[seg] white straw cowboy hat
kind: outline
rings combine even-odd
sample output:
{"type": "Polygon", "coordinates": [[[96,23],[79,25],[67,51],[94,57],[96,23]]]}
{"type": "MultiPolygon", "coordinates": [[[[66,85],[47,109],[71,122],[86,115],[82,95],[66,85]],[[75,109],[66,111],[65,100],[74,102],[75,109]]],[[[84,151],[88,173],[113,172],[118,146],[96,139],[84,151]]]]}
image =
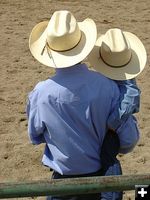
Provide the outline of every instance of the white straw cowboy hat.
{"type": "Polygon", "coordinates": [[[124,32],[117,28],[113,28],[115,29],[109,29],[106,33],[105,35],[101,35],[97,40],[95,45],[88,57],[90,63],[93,67],[94,69],[107,77],[112,79],[115,80],[124,80],[131,79],[135,77],[142,72],[146,64],[147,57],[146,52],[144,46],[138,37],[133,34],[129,32],[124,32]]]}
{"type": "Polygon", "coordinates": [[[29,42],[29,47],[32,54],[39,62],[47,66],[55,68],[63,68],[71,66],[76,64],[80,62],[85,59],[92,49],[96,41],[97,36],[97,32],[96,25],[92,19],[86,19],[82,22],[77,22],[75,18],[72,13],[68,11],[63,10],[61,11],[55,11],[50,20],[51,21],[45,21],[38,24],[34,27],[30,35],[29,42]]]}

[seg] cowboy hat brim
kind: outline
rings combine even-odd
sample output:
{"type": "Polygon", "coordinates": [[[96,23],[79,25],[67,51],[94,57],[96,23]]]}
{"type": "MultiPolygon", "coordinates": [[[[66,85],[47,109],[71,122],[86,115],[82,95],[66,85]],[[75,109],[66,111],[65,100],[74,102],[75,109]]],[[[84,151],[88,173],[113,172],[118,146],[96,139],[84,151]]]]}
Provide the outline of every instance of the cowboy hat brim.
{"type": "Polygon", "coordinates": [[[119,67],[113,67],[105,63],[103,59],[101,58],[100,53],[100,48],[103,41],[103,39],[104,35],[102,35],[98,38],[94,47],[88,57],[90,63],[94,69],[102,74],[107,77],[114,80],[125,80],[134,78],[142,72],[146,64],[147,58],[147,56],[146,51],[144,46],[138,37],[133,34],[129,32],[124,32],[124,33],[128,40],[129,41],[132,53],[131,59],[130,60],[126,65],[119,67]]]}
{"type": "Polygon", "coordinates": [[[34,27],[30,35],[29,40],[29,48],[33,56],[41,63],[47,66],[55,68],[62,68],[69,67],[78,63],[85,59],[93,48],[96,41],[97,33],[96,25],[93,20],[88,18],[82,22],[78,22],[79,27],[82,35],[80,40],[78,44],[73,48],[69,50],[65,51],[55,51],[51,49],[50,48],[48,52],[47,49],[44,49],[46,43],[47,33],[47,29],[48,21],[45,21],[38,24],[34,27]]]}

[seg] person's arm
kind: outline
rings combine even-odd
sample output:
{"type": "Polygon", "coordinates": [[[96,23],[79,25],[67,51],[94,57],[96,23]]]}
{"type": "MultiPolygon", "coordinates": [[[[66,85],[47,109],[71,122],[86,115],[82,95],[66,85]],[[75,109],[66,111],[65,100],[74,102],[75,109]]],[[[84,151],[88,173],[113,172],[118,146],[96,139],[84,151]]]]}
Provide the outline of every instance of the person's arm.
{"type": "Polygon", "coordinates": [[[129,79],[131,80],[115,81],[117,84],[119,88],[120,92],[120,107],[119,105],[120,118],[126,118],[130,115],[139,112],[140,104],[140,90],[137,85],[135,79],[129,79]]]}
{"type": "Polygon", "coordinates": [[[132,115],[130,115],[127,120],[123,123],[122,124],[116,131],[117,134],[119,138],[120,144],[120,146],[119,153],[123,153],[123,154],[131,152],[136,145],[139,139],[140,135],[137,125],[137,123],[136,118],[132,115]]]}
{"type": "Polygon", "coordinates": [[[34,90],[29,94],[28,99],[26,110],[27,115],[28,119],[28,133],[30,140],[32,143],[33,144],[37,144],[44,143],[45,141],[43,134],[45,127],[43,122],[42,121],[42,117],[41,119],[42,114],[40,110],[40,105],[38,103],[38,91],[36,90],[34,90]]]}
{"type": "MultiPolygon", "coordinates": [[[[125,117],[121,117],[120,108],[120,95],[121,97],[120,91],[116,84],[113,84],[112,91],[113,91],[112,104],[111,109],[107,122],[108,129],[110,129],[114,131],[114,134],[117,133],[120,141],[120,153],[127,153],[133,150],[139,139],[139,132],[136,119],[131,113],[127,115],[125,113],[125,117]]],[[[128,110],[128,104],[125,105],[127,112],[128,110]]],[[[132,110],[130,109],[129,109],[130,111],[132,110]]],[[[132,95],[131,96],[132,98],[132,95]]]]}
{"type": "Polygon", "coordinates": [[[140,91],[136,84],[135,78],[130,80],[118,81],[114,81],[116,84],[116,86],[113,86],[114,94],[114,99],[112,103],[112,109],[110,115],[108,119],[108,127],[113,130],[115,131],[124,121],[126,121],[129,116],[135,113],[139,112],[140,100],[140,91]],[[117,91],[118,89],[116,88],[119,88],[119,92],[117,91]],[[117,86],[119,87],[116,87],[117,86]]]}

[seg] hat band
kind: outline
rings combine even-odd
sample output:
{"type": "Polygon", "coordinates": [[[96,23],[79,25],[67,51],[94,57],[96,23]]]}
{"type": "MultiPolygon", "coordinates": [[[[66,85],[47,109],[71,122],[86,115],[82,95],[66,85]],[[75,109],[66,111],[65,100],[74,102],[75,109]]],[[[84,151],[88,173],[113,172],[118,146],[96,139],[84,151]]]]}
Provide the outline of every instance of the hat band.
{"type": "Polygon", "coordinates": [[[76,44],[73,45],[73,46],[63,50],[56,49],[52,47],[51,46],[48,42],[46,39],[46,44],[47,44],[49,49],[57,52],[63,52],[68,51],[74,48],[80,43],[82,36],[82,30],[80,36],[80,37],[76,44]]]}
{"type": "Polygon", "coordinates": [[[58,51],[60,50],[56,50],[52,48],[51,48],[47,40],[46,41],[44,46],[41,52],[41,56],[42,54],[43,56],[46,46],[48,51],[48,49],[51,50],[58,52],[65,52],[71,50],[77,46],[80,42],[82,37],[82,33],[79,40],[77,43],[78,44],[76,44],[71,48],[64,50],[62,50],[58,51]]]}
{"type": "Polygon", "coordinates": [[[99,49],[99,53],[100,57],[105,64],[113,68],[121,68],[125,66],[131,61],[132,57],[132,52],[130,58],[126,63],[122,65],[117,65],[119,66],[115,65],[112,65],[105,60],[104,59],[101,53],[101,46],[99,49]]]}

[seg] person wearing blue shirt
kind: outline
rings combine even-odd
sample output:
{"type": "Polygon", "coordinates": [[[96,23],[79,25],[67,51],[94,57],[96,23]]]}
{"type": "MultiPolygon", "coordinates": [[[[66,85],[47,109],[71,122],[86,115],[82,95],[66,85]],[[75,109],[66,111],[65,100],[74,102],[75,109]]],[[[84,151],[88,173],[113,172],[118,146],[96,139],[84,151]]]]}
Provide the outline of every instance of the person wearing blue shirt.
{"type": "MultiPolygon", "coordinates": [[[[120,91],[119,106],[115,107],[115,109],[113,113],[114,117],[111,117],[111,123],[115,125],[112,128],[107,131],[102,147],[101,154],[101,161],[103,168],[103,175],[108,176],[117,175],[121,175],[122,171],[121,166],[119,160],[115,157],[117,157],[118,153],[124,153],[122,154],[128,153],[133,150],[134,145],[129,148],[123,148],[122,143],[121,146],[121,150],[120,148],[121,136],[119,139],[118,134],[115,133],[116,128],[122,125],[124,120],[125,122],[129,116],[135,113],[139,112],[140,100],[140,93],[141,93],[138,87],[137,88],[136,79],[132,79],[130,80],[114,81],[116,82],[118,86],[120,91]],[[112,123],[113,119],[114,123],[112,123]]],[[[101,195],[102,199],[113,200],[121,200],[123,195],[123,192],[102,192],[101,195]]],[[[126,134],[126,137],[128,137],[128,134],[126,134]]]]}
{"type": "MultiPolygon", "coordinates": [[[[123,31],[117,28],[113,28],[108,30],[102,35],[97,39],[95,46],[91,52],[88,57],[91,64],[95,69],[97,71],[109,78],[114,80],[117,84],[120,90],[119,105],[115,107],[114,111],[112,112],[111,116],[108,121],[108,127],[112,127],[108,131],[105,137],[102,148],[101,155],[101,161],[103,168],[103,175],[121,175],[122,173],[120,162],[117,160],[116,156],[120,153],[127,153],[133,150],[134,145],[126,149],[127,146],[123,144],[125,139],[127,142],[129,134],[132,134],[132,126],[130,132],[126,131],[126,127],[122,124],[126,124],[126,122],[131,116],[134,117],[132,114],[139,112],[140,100],[140,91],[136,84],[135,77],[142,72],[146,64],[147,57],[145,47],[137,36],[132,33],[123,31]],[[127,133],[124,136],[121,132],[119,133],[120,126],[122,131],[127,133]],[[122,136],[124,137],[122,141],[122,136]]],[[[111,192],[107,193],[103,192],[101,194],[101,199],[106,200],[117,200],[122,199],[123,192],[111,192]]]]}
{"type": "MultiPolygon", "coordinates": [[[[85,63],[81,64],[82,60],[87,57],[93,48],[96,41],[96,26],[92,19],[88,19],[77,23],[73,15],[68,11],[56,11],[52,16],[49,22],[42,22],[35,26],[30,35],[29,44],[30,50],[33,56],[41,63],[56,69],[56,74],[48,79],[38,83],[29,95],[27,107],[28,123],[28,131],[31,142],[36,145],[45,143],[45,151],[42,159],[42,163],[54,171],[52,177],[53,179],[61,178],[104,175],[102,173],[103,169],[101,156],[102,147],[106,133],[109,129],[113,130],[117,133],[119,140],[119,151],[123,153],[130,152],[136,144],[139,138],[139,133],[135,117],[131,115],[125,118],[120,118],[121,123],[117,121],[121,109],[120,99],[121,97],[120,90],[116,82],[97,72],[89,70],[85,63]]],[[[72,200],[91,199],[102,199],[99,194],[87,194],[82,195],[77,195],[69,197],[48,197],[48,199],[68,199],[72,200]]]]}

